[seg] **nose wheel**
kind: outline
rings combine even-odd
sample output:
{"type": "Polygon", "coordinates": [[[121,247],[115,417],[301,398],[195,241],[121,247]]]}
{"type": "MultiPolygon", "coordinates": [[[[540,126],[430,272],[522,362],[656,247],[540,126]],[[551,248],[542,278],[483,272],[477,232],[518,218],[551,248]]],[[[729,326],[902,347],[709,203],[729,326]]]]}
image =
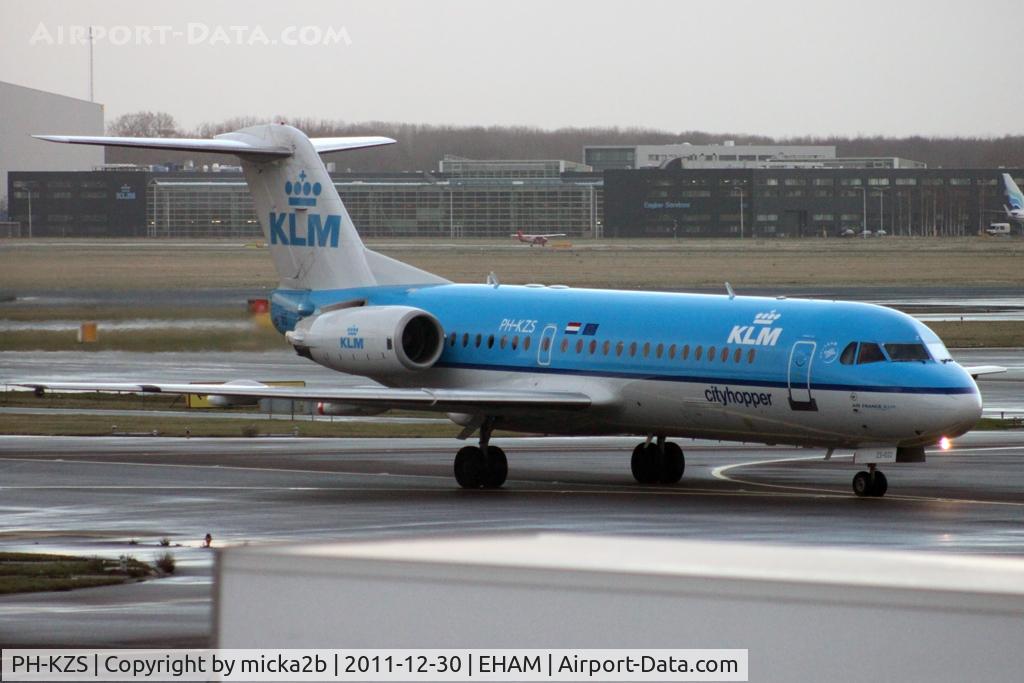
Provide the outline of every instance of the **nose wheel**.
{"type": "Polygon", "coordinates": [[[634,448],[631,460],[631,469],[635,480],[641,484],[674,484],[679,482],[683,475],[685,468],[685,457],[681,448],[675,443],[665,441],[664,437],[659,437],[656,443],[647,441],[640,443],[634,448]]]}
{"type": "Polygon", "coordinates": [[[869,471],[862,471],[857,473],[853,478],[852,487],[855,494],[859,497],[882,497],[886,493],[888,486],[887,479],[883,472],[876,470],[874,465],[869,465],[869,471]]]}

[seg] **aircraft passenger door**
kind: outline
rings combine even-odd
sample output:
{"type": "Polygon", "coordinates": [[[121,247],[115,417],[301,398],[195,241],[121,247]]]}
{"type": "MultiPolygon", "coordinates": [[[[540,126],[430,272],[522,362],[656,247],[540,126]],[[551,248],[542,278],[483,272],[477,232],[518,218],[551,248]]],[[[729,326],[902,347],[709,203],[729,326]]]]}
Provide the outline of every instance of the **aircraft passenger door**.
{"type": "Polygon", "coordinates": [[[792,410],[811,411],[817,411],[817,406],[811,391],[811,372],[816,343],[812,341],[798,341],[793,346],[789,357],[788,376],[789,403],[792,410]]]}
{"type": "Polygon", "coordinates": [[[543,329],[537,353],[537,364],[543,366],[550,366],[555,336],[557,332],[557,325],[553,324],[549,324],[543,329]]]}

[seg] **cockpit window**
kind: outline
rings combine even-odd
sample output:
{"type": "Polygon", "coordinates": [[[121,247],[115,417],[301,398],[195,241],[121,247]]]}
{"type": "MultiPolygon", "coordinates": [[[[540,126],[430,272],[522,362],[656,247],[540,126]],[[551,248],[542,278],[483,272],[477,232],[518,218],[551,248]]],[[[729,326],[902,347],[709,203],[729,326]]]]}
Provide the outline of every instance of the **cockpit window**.
{"type": "Polygon", "coordinates": [[[927,348],[931,355],[937,362],[944,363],[952,361],[951,355],[945,346],[941,341],[927,342],[927,348]]]}
{"type": "Polygon", "coordinates": [[[857,360],[857,364],[864,364],[878,362],[884,362],[886,358],[878,344],[870,342],[860,342],[857,360]]]}
{"type": "Polygon", "coordinates": [[[919,343],[886,343],[885,350],[888,354],[890,359],[895,362],[929,361],[930,357],[924,345],[919,343]]]}
{"type": "Polygon", "coordinates": [[[840,357],[841,364],[846,365],[850,365],[854,364],[856,357],[857,342],[850,342],[844,349],[840,357]]]}

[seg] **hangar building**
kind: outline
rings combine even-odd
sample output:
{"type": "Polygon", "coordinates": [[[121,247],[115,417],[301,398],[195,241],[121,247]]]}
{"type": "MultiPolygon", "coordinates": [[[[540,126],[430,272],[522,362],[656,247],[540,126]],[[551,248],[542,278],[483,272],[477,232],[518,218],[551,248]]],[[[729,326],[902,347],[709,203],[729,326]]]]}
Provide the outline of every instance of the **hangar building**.
{"type": "MultiPolygon", "coordinates": [[[[88,171],[104,163],[104,151],[102,147],[80,146],[60,146],[34,139],[31,134],[52,133],[91,135],[102,135],[104,130],[104,110],[101,104],[4,82],[0,82],[0,180],[0,205],[7,206],[10,200],[8,177],[9,171],[88,171]]],[[[28,189],[18,186],[13,191],[27,200],[28,189]]]]}

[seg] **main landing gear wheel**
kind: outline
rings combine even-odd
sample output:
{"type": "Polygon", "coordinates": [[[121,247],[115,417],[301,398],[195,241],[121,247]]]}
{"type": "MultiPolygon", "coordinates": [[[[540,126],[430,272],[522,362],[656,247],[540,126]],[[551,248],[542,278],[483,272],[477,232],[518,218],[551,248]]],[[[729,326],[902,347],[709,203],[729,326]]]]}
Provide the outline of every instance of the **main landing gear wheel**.
{"type": "Polygon", "coordinates": [[[685,459],[682,449],[675,443],[663,441],[660,445],[656,443],[640,443],[634,449],[631,460],[631,469],[635,480],[641,484],[674,484],[679,482],[685,470],[685,459]]]}
{"type": "Polygon", "coordinates": [[[484,450],[476,446],[466,446],[458,451],[454,463],[454,473],[457,483],[463,488],[471,489],[490,488],[499,488],[506,482],[508,471],[507,458],[503,450],[495,446],[488,446],[485,454],[484,450]]]}
{"type": "Polygon", "coordinates": [[[507,457],[501,448],[488,445],[494,422],[493,418],[486,418],[480,428],[480,446],[465,446],[457,452],[454,462],[454,475],[458,485],[465,489],[499,488],[506,482],[508,471],[507,457]]]}
{"type": "Polygon", "coordinates": [[[886,493],[888,486],[887,479],[883,472],[876,470],[859,472],[854,476],[852,485],[854,493],[859,497],[882,497],[886,493]]]}

